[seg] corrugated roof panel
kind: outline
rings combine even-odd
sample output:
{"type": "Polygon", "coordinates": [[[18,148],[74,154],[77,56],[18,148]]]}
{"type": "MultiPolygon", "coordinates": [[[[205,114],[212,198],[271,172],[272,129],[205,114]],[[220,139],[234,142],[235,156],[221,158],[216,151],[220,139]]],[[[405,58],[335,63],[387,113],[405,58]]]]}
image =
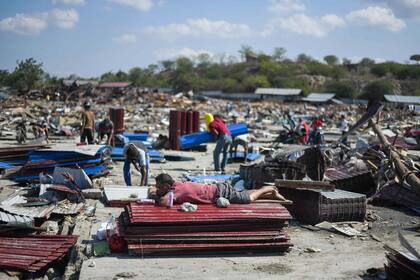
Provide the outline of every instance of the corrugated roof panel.
{"type": "Polygon", "coordinates": [[[384,95],[385,100],[389,102],[397,103],[412,104],[420,104],[420,96],[408,96],[390,95],[384,95]]]}
{"type": "Polygon", "coordinates": [[[335,97],[335,93],[310,93],[306,98],[302,98],[302,100],[310,102],[315,102],[313,103],[320,102],[326,102],[335,97]]]}
{"type": "Polygon", "coordinates": [[[29,235],[31,236],[17,237],[0,237],[0,250],[1,254],[0,263],[0,268],[8,268],[21,270],[31,272],[35,272],[49,267],[51,263],[59,259],[65,255],[76,242],[78,237],[70,235],[29,235]]]}
{"type": "Polygon", "coordinates": [[[258,88],[255,90],[255,94],[272,95],[292,96],[296,96],[300,94],[302,91],[301,89],[289,88],[258,88]]]}

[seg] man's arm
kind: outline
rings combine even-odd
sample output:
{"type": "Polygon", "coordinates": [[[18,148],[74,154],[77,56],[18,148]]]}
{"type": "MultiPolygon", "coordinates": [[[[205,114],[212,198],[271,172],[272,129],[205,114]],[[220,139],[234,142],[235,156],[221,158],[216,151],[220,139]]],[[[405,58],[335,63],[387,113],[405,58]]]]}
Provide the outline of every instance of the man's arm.
{"type": "Polygon", "coordinates": [[[158,202],[159,204],[159,206],[165,207],[169,206],[168,201],[169,194],[168,193],[166,194],[165,195],[160,197],[158,202]]]}
{"type": "Polygon", "coordinates": [[[141,166],[139,171],[141,175],[141,186],[145,186],[146,184],[147,174],[145,166],[141,166]]]}

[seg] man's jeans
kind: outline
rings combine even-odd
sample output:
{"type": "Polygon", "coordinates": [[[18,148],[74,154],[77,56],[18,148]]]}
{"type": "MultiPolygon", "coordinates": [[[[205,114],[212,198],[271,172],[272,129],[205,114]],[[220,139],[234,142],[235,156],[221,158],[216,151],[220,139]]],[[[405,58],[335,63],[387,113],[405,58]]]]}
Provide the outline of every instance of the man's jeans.
{"type": "MultiPolygon", "coordinates": [[[[124,164],[123,169],[124,179],[127,186],[132,186],[131,177],[130,166],[131,168],[131,161],[127,159],[126,158],[124,164]]],[[[149,168],[150,162],[149,155],[150,154],[146,153],[146,178],[145,182],[146,187],[148,184],[149,168]]]]}
{"type": "Polygon", "coordinates": [[[222,135],[218,137],[217,143],[215,149],[213,153],[214,166],[216,171],[220,170],[220,166],[223,172],[224,171],[227,161],[227,155],[229,148],[229,147],[232,143],[232,137],[229,135],[222,135]],[[220,154],[223,153],[223,157],[220,165],[220,154]]]}

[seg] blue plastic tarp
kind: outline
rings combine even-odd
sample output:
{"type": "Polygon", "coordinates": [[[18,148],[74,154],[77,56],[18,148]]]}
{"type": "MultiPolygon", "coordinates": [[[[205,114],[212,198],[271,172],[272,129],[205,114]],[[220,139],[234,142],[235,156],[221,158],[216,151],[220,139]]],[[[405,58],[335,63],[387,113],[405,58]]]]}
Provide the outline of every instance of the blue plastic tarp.
{"type": "MultiPolygon", "coordinates": [[[[95,166],[83,168],[82,168],[87,175],[90,175],[99,174],[107,170],[107,167],[103,165],[99,165],[95,166]]],[[[39,179],[39,175],[35,175],[31,176],[13,176],[9,179],[20,182],[29,181],[38,181],[39,179]]],[[[51,172],[47,173],[52,176],[54,174],[51,172]]]]}
{"type": "MultiPolygon", "coordinates": [[[[255,152],[251,153],[248,153],[247,158],[248,161],[253,161],[263,156],[262,154],[255,152]]],[[[243,159],[245,153],[243,151],[239,151],[232,157],[234,158],[243,159]]],[[[229,152],[228,155],[228,159],[232,158],[231,157],[229,152]]]]}
{"type": "MultiPolygon", "coordinates": [[[[164,154],[159,151],[151,149],[148,150],[151,162],[164,162],[165,160],[164,154]]],[[[121,161],[125,160],[125,158],[123,154],[123,148],[121,147],[113,147],[111,155],[112,160],[117,161],[121,161]]]]}
{"type": "MultiPolygon", "coordinates": [[[[214,138],[212,134],[208,132],[200,132],[196,133],[185,135],[179,137],[179,141],[182,149],[187,149],[206,143],[213,141],[214,138]]],[[[233,124],[228,126],[228,128],[232,135],[234,137],[248,133],[248,128],[246,124],[240,123],[242,124],[233,124]]]]}
{"type": "Polygon", "coordinates": [[[4,162],[0,162],[0,169],[9,169],[14,167],[14,166],[4,162]]]}
{"type": "Polygon", "coordinates": [[[128,138],[130,142],[131,141],[146,141],[149,135],[146,133],[131,133],[125,132],[124,131],[123,136],[128,138]]]}

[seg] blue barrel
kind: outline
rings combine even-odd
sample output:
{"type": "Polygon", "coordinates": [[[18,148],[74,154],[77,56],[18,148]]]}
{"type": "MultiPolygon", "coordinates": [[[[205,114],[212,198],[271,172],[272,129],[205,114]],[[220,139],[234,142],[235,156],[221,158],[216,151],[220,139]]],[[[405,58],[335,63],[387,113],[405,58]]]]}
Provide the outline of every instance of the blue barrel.
{"type": "MultiPolygon", "coordinates": [[[[182,150],[183,149],[187,149],[206,143],[213,141],[214,138],[212,134],[208,132],[199,132],[197,133],[196,133],[185,135],[179,137],[179,142],[182,150]]],[[[242,123],[238,124],[233,124],[228,126],[228,128],[232,135],[234,137],[248,133],[248,128],[246,124],[242,123]]]]}

